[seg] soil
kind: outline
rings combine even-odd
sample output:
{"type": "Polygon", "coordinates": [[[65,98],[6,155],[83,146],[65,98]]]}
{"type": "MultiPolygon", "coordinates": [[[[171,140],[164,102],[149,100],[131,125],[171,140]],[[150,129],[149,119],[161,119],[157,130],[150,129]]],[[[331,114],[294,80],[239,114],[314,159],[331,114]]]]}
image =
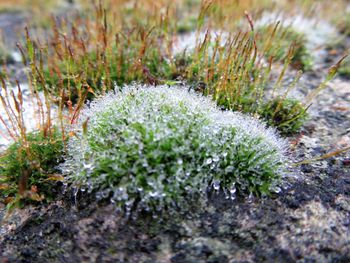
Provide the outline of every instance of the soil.
{"type": "MultiPolygon", "coordinates": [[[[186,208],[179,208],[178,212],[170,214],[164,212],[156,218],[146,215],[140,215],[135,219],[122,217],[111,204],[95,200],[93,196],[80,193],[75,197],[70,191],[63,191],[63,186],[57,185],[57,193],[64,192],[53,202],[18,210],[5,217],[5,208],[0,209],[0,216],[3,220],[0,230],[0,262],[173,262],[293,262],[350,262],[350,157],[348,153],[308,164],[304,164],[293,170],[286,179],[286,187],[279,193],[267,198],[248,198],[240,197],[233,201],[227,200],[219,193],[209,193],[207,199],[191,201],[186,208]]],[[[291,157],[297,160],[309,159],[350,145],[350,82],[337,77],[314,101],[310,108],[310,118],[300,133],[289,138],[292,146],[291,157]]],[[[330,57],[315,71],[305,73],[296,90],[302,94],[316,88],[321,79],[325,76],[326,70],[338,57],[330,57]]]]}

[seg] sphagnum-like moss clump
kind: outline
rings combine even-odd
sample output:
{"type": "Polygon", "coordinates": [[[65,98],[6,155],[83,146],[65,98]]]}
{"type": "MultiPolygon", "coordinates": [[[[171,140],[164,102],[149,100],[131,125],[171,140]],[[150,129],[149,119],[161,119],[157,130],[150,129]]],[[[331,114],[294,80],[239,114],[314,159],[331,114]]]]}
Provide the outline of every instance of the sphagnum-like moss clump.
{"type": "Polygon", "coordinates": [[[127,211],[136,210],[159,210],[181,204],[188,197],[201,197],[211,187],[225,192],[228,198],[235,198],[236,192],[258,194],[267,194],[272,191],[279,191],[278,184],[286,164],[285,159],[286,143],[276,135],[273,129],[268,129],[256,120],[237,113],[220,111],[209,98],[202,97],[196,94],[187,92],[185,88],[161,86],[160,87],[136,86],[124,87],[122,91],[117,91],[93,102],[82,113],[82,123],[78,124],[75,137],[70,140],[68,147],[68,155],[62,167],[62,171],[73,184],[83,190],[94,191],[99,198],[108,198],[127,211]],[[88,119],[88,128],[84,125],[88,119]]]}

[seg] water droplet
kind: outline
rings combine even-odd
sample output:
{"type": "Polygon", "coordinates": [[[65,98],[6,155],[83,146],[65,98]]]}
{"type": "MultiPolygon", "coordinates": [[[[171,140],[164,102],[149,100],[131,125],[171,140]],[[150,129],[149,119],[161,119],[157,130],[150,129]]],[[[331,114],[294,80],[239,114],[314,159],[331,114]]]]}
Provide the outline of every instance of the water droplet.
{"type": "Polygon", "coordinates": [[[206,164],[209,165],[211,164],[213,160],[210,158],[209,158],[206,160],[206,164]]]}
{"type": "Polygon", "coordinates": [[[220,181],[216,180],[215,180],[212,185],[214,189],[214,190],[218,191],[220,188],[220,181]]]}
{"type": "Polygon", "coordinates": [[[103,198],[107,198],[109,196],[110,192],[110,190],[106,189],[108,190],[106,190],[102,192],[102,196],[103,198]]]}
{"type": "Polygon", "coordinates": [[[90,164],[84,163],[83,164],[83,168],[86,169],[93,169],[93,163],[88,163],[90,164]]]}
{"type": "Polygon", "coordinates": [[[149,193],[150,197],[155,198],[159,196],[159,194],[156,190],[155,192],[151,192],[149,193]]]}
{"type": "Polygon", "coordinates": [[[215,156],[213,159],[214,162],[218,162],[220,160],[218,156],[215,156]]]}
{"type": "Polygon", "coordinates": [[[281,188],[277,186],[273,188],[273,192],[277,193],[277,194],[281,192],[281,188]]]}
{"type": "Polygon", "coordinates": [[[250,193],[247,199],[248,203],[252,203],[253,201],[253,197],[254,199],[253,193],[250,193]]]}
{"type": "Polygon", "coordinates": [[[101,192],[97,192],[96,194],[96,198],[98,201],[102,200],[102,193],[101,192]]]}
{"type": "Polygon", "coordinates": [[[79,189],[78,191],[78,189],[74,189],[74,205],[77,206],[77,199],[79,189]]]}

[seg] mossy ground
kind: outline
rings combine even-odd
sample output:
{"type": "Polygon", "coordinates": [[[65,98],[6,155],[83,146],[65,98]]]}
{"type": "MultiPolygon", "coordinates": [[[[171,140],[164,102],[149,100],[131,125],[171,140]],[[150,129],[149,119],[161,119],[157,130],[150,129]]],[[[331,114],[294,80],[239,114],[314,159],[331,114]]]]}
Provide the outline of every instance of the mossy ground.
{"type": "MultiPolygon", "coordinates": [[[[188,202],[182,208],[190,213],[173,217],[157,213],[158,219],[145,216],[135,221],[122,219],[114,211],[114,207],[104,202],[96,202],[94,195],[74,191],[71,196],[60,187],[48,188],[57,201],[25,209],[34,209],[32,218],[12,232],[5,231],[1,238],[0,255],[10,261],[64,261],[68,262],[87,261],[123,261],[224,262],[239,259],[255,262],[264,261],[318,261],[323,262],[342,261],[346,262],[350,259],[348,226],[349,210],[349,181],[347,177],[349,161],[347,156],[334,157],[314,164],[302,165],[298,180],[289,177],[291,188],[266,199],[245,199],[239,195],[234,202],[214,193],[202,202],[188,202]]],[[[99,43],[89,50],[87,58],[92,64],[87,63],[76,56],[84,47],[78,36],[71,42],[65,42],[64,37],[68,37],[64,21],[58,21],[60,40],[49,42],[63,46],[69,43],[61,53],[49,52],[49,55],[64,55],[61,66],[57,60],[51,66],[51,73],[46,73],[42,91],[46,92],[45,80],[55,104],[67,105],[66,112],[77,113],[82,102],[95,97],[90,88],[95,88],[102,93],[115,85],[106,85],[110,71],[113,81],[136,80],[151,84],[168,83],[190,80],[196,90],[209,94],[218,87],[225,91],[218,97],[226,109],[249,112],[256,116],[266,114],[266,121],[284,124],[279,115],[288,120],[296,112],[304,113],[299,103],[287,97],[280,105],[279,94],[268,103],[263,102],[257,108],[255,102],[256,87],[273,88],[270,81],[276,74],[266,75],[249,59],[254,57],[254,52],[233,59],[225,54],[229,45],[218,46],[217,53],[222,63],[214,63],[209,51],[213,51],[213,41],[200,42],[195,53],[174,62],[168,52],[172,48],[158,49],[158,43],[170,36],[159,34],[158,27],[148,36],[150,25],[139,20],[145,16],[134,13],[146,30],[142,32],[133,19],[128,20],[129,25],[136,25],[134,38],[128,42],[125,32],[118,37],[124,38],[122,47],[133,52],[125,52],[134,59],[127,65],[115,63],[113,56],[109,67],[104,67],[110,53],[98,53],[103,47],[103,31],[89,39],[89,43],[99,43]],[[121,79],[120,71],[112,71],[121,66],[128,69],[121,79]],[[237,87],[244,87],[248,93],[237,93],[237,87]],[[262,83],[258,81],[261,76],[267,76],[262,83]],[[248,60],[246,65],[238,62],[248,60]],[[286,112],[285,109],[299,109],[286,112]],[[85,98],[85,88],[89,92],[85,98]],[[152,43],[150,50],[147,43],[152,43]],[[72,101],[79,104],[71,105],[72,101]]],[[[342,95],[332,90],[326,90],[320,98],[312,102],[310,118],[301,128],[301,133],[294,134],[291,140],[299,159],[309,159],[348,145],[348,136],[344,131],[349,128],[347,88],[342,95]]],[[[254,1],[242,1],[244,8],[233,8],[232,1],[219,1],[224,5],[209,7],[198,19],[196,27],[209,25],[214,30],[219,28],[234,32],[243,19],[243,10],[248,10],[254,20],[261,12],[251,10],[254,1]]],[[[317,81],[303,82],[304,87],[296,85],[296,91],[306,95],[318,86],[317,82],[327,74],[326,65],[315,65],[319,70],[306,72],[305,78],[316,76],[317,81]]],[[[47,60],[40,61],[41,50],[44,58],[46,49],[34,43],[36,60],[31,55],[28,61],[32,71],[37,73],[47,69],[47,60]]],[[[156,8],[160,15],[156,19],[148,17],[149,21],[167,21],[165,13],[172,14],[172,8],[156,8]]],[[[95,20],[93,13],[88,20],[102,23],[90,23],[91,28],[103,28],[103,14],[95,20]]],[[[162,24],[164,30],[181,30],[181,23],[162,24]]],[[[294,132],[305,118],[305,114],[300,114],[301,119],[286,129],[294,132]]],[[[128,6],[128,15],[138,10],[136,6],[128,6]]],[[[184,31],[189,30],[195,25],[185,22],[184,31]]],[[[286,67],[287,77],[291,78],[293,69],[286,67]]],[[[254,50],[254,40],[244,43],[254,50]]],[[[64,116],[65,120],[74,123],[77,119],[64,116]]],[[[75,25],[88,25],[78,19],[75,25]]],[[[143,1],[143,7],[149,6],[151,1],[143,1]]],[[[115,43],[114,32],[109,43],[115,43]]],[[[188,1],[190,5],[196,9],[196,3],[188,1]]],[[[108,31],[112,32],[113,25],[108,24],[108,31]]],[[[304,0],[302,10],[309,4],[304,0]]],[[[255,1],[260,8],[263,1],[255,1]]],[[[294,67],[299,69],[301,64],[297,62],[294,67]]],[[[268,64],[269,60],[256,60],[268,64]]],[[[243,29],[249,36],[252,31],[243,29]]],[[[343,85],[337,85],[337,92],[343,85]]],[[[38,73],[36,80],[41,81],[38,73]]],[[[13,189],[18,189],[18,185],[14,185],[13,189]]]]}
{"type": "Polygon", "coordinates": [[[26,137],[26,142],[16,142],[9,146],[7,150],[0,156],[0,185],[2,190],[1,195],[2,200],[10,206],[15,205],[19,205],[19,202],[23,200],[41,201],[45,198],[48,200],[54,197],[51,194],[54,182],[61,177],[57,173],[58,171],[56,167],[62,160],[63,144],[61,136],[57,129],[53,129],[50,135],[45,135],[41,132],[28,133],[26,137]]]}
{"type": "Polygon", "coordinates": [[[281,26],[282,25],[272,25],[261,27],[257,29],[259,33],[258,38],[257,44],[263,48],[266,48],[266,45],[271,45],[268,49],[265,55],[267,59],[271,57],[273,60],[278,61],[284,63],[288,58],[288,54],[291,53],[291,60],[290,62],[291,66],[297,69],[305,71],[311,70],[313,65],[313,58],[310,52],[307,47],[307,39],[304,33],[296,31],[293,27],[289,26],[281,26]]]}
{"type": "Polygon", "coordinates": [[[301,103],[301,102],[295,99],[285,98],[277,98],[263,105],[259,112],[261,116],[269,125],[277,127],[283,135],[290,135],[300,130],[308,116],[308,114],[305,108],[301,103]]]}

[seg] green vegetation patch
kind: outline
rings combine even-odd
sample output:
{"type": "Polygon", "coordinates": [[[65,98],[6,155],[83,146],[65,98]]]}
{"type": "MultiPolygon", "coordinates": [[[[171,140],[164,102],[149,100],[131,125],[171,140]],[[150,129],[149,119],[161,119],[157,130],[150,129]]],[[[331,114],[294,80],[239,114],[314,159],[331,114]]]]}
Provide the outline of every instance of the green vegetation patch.
{"type": "Polygon", "coordinates": [[[348,57],[347,60],[346,58],[340,67],[339,66],[338,72],[340,76],[350,79],[350,60],[348,57]]]}
{"type": "Polygon", "coordinates": [[[108,95],[91,103],[89,107],[82,112],[82,121],[73,132],[77,135],[69,140],[66,160],[61,167],[68,180],[83,191],[96,192],[98,198],[109,198],[128,213],[135,210],[155,211],[180,205],[191,197],[203,197],[208,189],[223,190],[228,198],[235,199],[236,193],[261,195],[280,190],[278,186],[286,164],[285,151],[286,143],[276,135],[273,129],[266,129],[264,125],[252,118],[228,111],[220,111],[211,100],[186,91],[187,88],[161,86],[157,87],[141,86],[136,85],[108,95]]]}
{"type": "Polygon", "coordinates": [[[0,42],[0,63],[1,65],[6,64],[10,64],[14,63],[14,59],[10,52],[9,52],[8,48],[6,48],[4,44],[0,42]]]}
{"type": "Polygon", "coordinates": [[[346,12],[344,15],[343,14],[339,20],[338,19],[337,25],[339,32],[347,36],[350,36],[350,12],[346,12]]]}
{"type": "Polygon", "coordinates": [[[289,93],[295,86],[301,76],[301,72],[298,72],[290,86],[284,91],[282,81],[285,77],[285,74],[293,58],[291,50],[287,50],[284,66],[275,82],[271,84],[272,70],[272,63],[261,63],[262,55],[269,58],[274,49],[273,42],[271,42],[275,37],[276,32],[269,32],[269,37],[264,38],[264,45],[260,44],[256,46],[256,40],[262,41],[258,32],[253,32],[243,34],[229,35],[221,34],[214,38],[208,32],[205,38],[195,49],[185,64],[189,64],[187,78],[188,80],[196,90],[201,91],[206,95],[212,95],[219,106],[225,109],[261,116],[268,125],[276,128],[283,134],[291,134],[298,131],[304,122],[307,116],[307,106],[299,101],[288,98],[289,93]],[[272,89],[274,91],[272,96],[268,95],[272,89]]]}
{"type": "Polygon", "coordinates": [[[263,105],[259,112],[260,116],[270,125],[272,125],[279,129],[283,134],[287,135],[292,134],[300,129],[303,124],[308,116],[305,106],[298,100],[295,99],[278,97],[263,105]]]}
{"type": "Polygon", "coordinates": [[[271,25],[258,28],[258,33],[257,44],[261,49],[265,49],[264,56],[268,58],[272,57],[275,61],[284,62],[288,57],[291,53],[291,59],[290,63],[294,68],[303,70],[304,71],[312,70],[313,64],[313,60],[312,56],[308,50],[306,46],[306,36],[302,33],[298,32],[290,26],[282,26],[271,25]]]}
{"type": "MultiPolygon", "coordinates": [[[[63,23],[55,22],[50,30],[50,41],[35,42],[27,31],[26,44],[21,50],[24,62],[30,69],[30,76],[36,89],[45,91],[62,106],[81,105],[88,100],[114,89],[115,85],[121,86],[135,81],[150,85],[175,84],[181,81],[189,83],[194,87],[199,86],[205,95],[212,95],[214,100],[225,109],[259,115],[261,108],[274,101],[267,101],[266,91],[274,87],[282,87],[281,83],[289,65],[306,70],[311,67],[311,58],[305,46],[305,36],[296,32],[289,27],[270,27],[244,32],[230,33],[220,30],[212,32],[204,26],[208,9],[203,6],[200,10],[196,22],[192,13],[187,19],[176,21],[176,11],[169,12],[167,16],[160,19],[139,20],[137,9],[120,17],[120,27],[109,12],[99,5],[88,12],[90,16],[79,16],[71,20],[72,30],[63,23]],[[271,83],[273,60],[285,61],[285,66],[278,77],[276,83],[271,83]],[[196,31],[179,41],[189,41],[190,49],[181,48],[182,44],[176,43],[174,36],[182,32],[193,31],[196,23],[196,31]],[[181,22],[189,24],[189,28],[181,28],[181,22]],[[269,63],[263,63],[263,57],[268,58],[269,63]]],[[[278,123],[265,119],[269,125],[278,127],[284,134],[296,129],[281,124],[295,116],[293,111],[289,116],[285,110],[280,116],[287,118],[278,123]]],[[[278,89],[275,96],[284,96],[278,89]]],[[[299,123],[304,119],[296,119],[299,123]]]]}
{"type": "Polygon", "coordinates": [[[62,159],[63,148],[63,144],[60,132],[56,129],[52,129],[51,134],[44,135],[43,132],[34,132],[26,134],[26,142],[18,141],[9,146],[0,158],[0,184],[1,188],[0,197],[5,203],[16,204],[21,200],[27,199],[28,200],[40,201],[51,196],[52,182],[60,179],[55,168],[62,159]]]}

